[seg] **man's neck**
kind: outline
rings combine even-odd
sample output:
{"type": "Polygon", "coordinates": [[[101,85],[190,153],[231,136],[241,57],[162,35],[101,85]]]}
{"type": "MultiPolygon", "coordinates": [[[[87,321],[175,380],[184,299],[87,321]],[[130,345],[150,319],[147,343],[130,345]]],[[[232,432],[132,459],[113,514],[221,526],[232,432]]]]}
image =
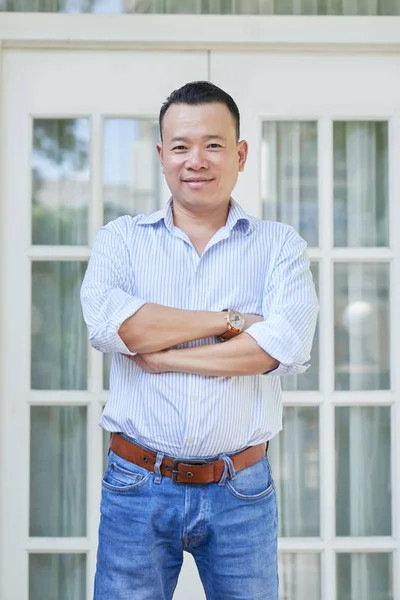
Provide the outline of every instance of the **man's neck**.
{"type": "Polygon", "coordinates": [[[205,235],[210,235],[210,237],[217,231],[226,224],[229,211],[230,201],[224,205],[215,210],[191,210],[172,200],[172,208],[174,225],[182,230],[190,237],[193,235],[200,236],[205,235]]]}

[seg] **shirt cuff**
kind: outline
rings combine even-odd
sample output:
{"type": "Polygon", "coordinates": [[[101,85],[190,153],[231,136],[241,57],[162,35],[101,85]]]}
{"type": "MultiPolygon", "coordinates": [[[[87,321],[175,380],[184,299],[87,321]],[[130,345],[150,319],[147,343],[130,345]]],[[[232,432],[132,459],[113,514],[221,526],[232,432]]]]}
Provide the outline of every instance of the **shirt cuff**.
{"type": "Polygon", "coordinates": [[[117,311],[114,310],[112,318],[105,327],[97,329],[88,339],[93,347],[101,352],[108,352],[121,353],[133,356],[138,353],[130,351],[121,338],[118,331],[124,321],[135,314],[147,301],[139,298],[133,297],[121,290],[113,290],[118,293],[113,295],[112,302],[119,305],[117,311]]]}
{"type": "Polygon", "coordinates": [[[298,374],[307,370],[310,364],[300,364],[297,359],[302,350],[301,344],[296,333],[292,329],[284,318],[277,314],[274,319],[273,323],[269,323],[268,320],[251,325],[245,332],[253,338],[262,349],[280,363],[276,369],[268,372],[269,375],[280,376],[278,375],[298,374]],[[286,338],[290,340],[290,344],[285,343],[286,338]]]}

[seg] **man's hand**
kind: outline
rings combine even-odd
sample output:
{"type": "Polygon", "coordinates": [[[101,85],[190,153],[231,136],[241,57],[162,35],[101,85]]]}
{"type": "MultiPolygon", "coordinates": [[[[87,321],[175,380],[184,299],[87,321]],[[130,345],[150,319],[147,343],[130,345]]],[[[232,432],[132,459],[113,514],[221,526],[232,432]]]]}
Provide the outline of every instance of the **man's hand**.
{"type": "Polygon", "coordinates": [[[245,314],[241,313],[243,317],[245,320],[245,326],[243,330],[244,331],[249,328],[249,327],[255,323],[259,322],[264,321],[264,317],[259,315],[253,314],[245,314]]]}
{"type": "Polygon", "coordinates": [[[168,372],[170,369],[167,368],[165,361],[166,354],[169,350],[164,350],[160,351],[146,354],[137,354],[133,356],[124,354],[122,355],[130,360],[134,361],[140,367],[145,370],[149,373],[155,374],[168,372]]]}

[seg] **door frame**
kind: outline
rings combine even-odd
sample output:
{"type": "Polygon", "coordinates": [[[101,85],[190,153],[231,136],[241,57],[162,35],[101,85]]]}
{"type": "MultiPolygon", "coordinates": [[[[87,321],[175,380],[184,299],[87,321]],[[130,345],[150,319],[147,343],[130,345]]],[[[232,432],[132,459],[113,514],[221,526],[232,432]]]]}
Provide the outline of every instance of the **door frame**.
{"type": "MultiPolygon", "coordinates": [[[[124,15],[123,19],[118,15],[73,15],[43,14],[3,13],[0,17],[0,103],[4,83],[1,70],[3,56],[8,50],[27,49],[51,53],[54,49],[77,50],[129,50],[208,51],[208,78],[210,78],[211,52],[226,51],[294,52],[329,54],[343,54],[350,53],[399,55],[400,51],[400,17],[334,17],[248,16],[227,17],[203,15],[124,15]],[[165,26],[167,20],[171,23],[171,27],[165,26]],[[199,28],[199,19],[203,26],[199,28]]],[[[400,593],[400,558],[398,520],[393,518],[393,543],[388,541],[387,550],[394,552],[395,599],[400,593]]],[[[400,410],[393,405],[396,416],[393,422],[393,459],[392,472],[400,473],[400,410]]],[[[391,303],[394,339],[391,350],[392,361],[400,352],[400,324],[396,325],[394,317],[395,301],[398,307],[400,298],[399,290],[394,290],[391,303]]],[[[341,541],[340,549],[350,551],[366,545],[359,538],[341,541]]],[[[391,198],[400,198],[400,177],[396,176],[391,179],[391,198]]],[[[394,499],[400,499],[400,476],[393,479],[393,512],[396,508],[394,499]]],[[[333,562],[328,561],[320,566],[329,580],[334,581],[333,562]]],[[[281,540],[280,549],[296,551],[296,540],[281,540]]],[[[321,451],[321,468],[332,467],[332,457],[321,451]]],[[[7,256],[7,236],[0,236],[0,256],[7,256]]],[[[70,540],[71,551],[80,551],[89,549],[81,542],[70,540]]],[[[392,224],[400,221],[400,211],[392,202],[392,224]]],[[[322,541],[310,541],[310,550],[320,550],[325,547],[322,541]]],[[[328,280],[333,281],[328,270],[322,275],[325,280],[325,290],[329,289],[328,280]]],[[[399,390],[399,381],[394,368],[393,373],[393,389],[399,390]]],[[[326,310],[325,326],[330,327],[331,310],[326,310]]],[[[7,497],[3,492],[0,496],[0,514],[7,497]]],[[[0,458],[5,456],[4,444],[0,438],[0,458]]],[[[335,600],[333,591],[324,596],[324,600],[335,600]]],[[[0,182],[5,160],[0,156],[0,182]]],[[[400,125],[397,120],[395,137],[400,138],[400,125]]],[[[89,441],[100,434],[88,431],[89,441]]],[[[400,282],[400,267],[396,265],[396,279],[400,282]]],[[[334,553],[333,538],[329,543],[329,552],[334,553]]],[[[97,476],[97,472],[88,476],[92,484],[97,476]]],[[[0,381],[0,417],[4,414],[1,403],[1,385],[0,381]]],[[[66,542],[60,539],[60,548],[66,549],[66,542]]],[[[0,187],[0,206],[5,201],[0,187]]],[[[299,541],[298,549],[304,550],[304,542],[299,541]]],[[[6,268],[0,263],[1,278],[6,268]]],[[[326,412],[324,419],[330,418],[333,414],[326,412]]],[[[330,307],[333,298],[325,298],[330,307]]],[[[329,177],[329,167],[325,164],[326,173],[329,177]]],[[[7,349],[0,350],[0,359],[7,349]]],[[[324,232],[321,228],[320,236],[324,240],[324,232]]],[[[396,256],[400,257],[400,249],[396,249],[396,256]]],[[[88,422],[98,419],[93,415],[88,422]]],[[[327,440],[331,447],[334,440],[327,440]]],[[[0,124],[0,140],[3,131],[0,124]]],[[[325,189],[329,183],[327,179],[324,184],[325,189]]],[[[3,361],[0,360],[0,376],[3,361]]],[[[319,258],[317,249],[314,258],[319,258]]],[[[321,514],[321,525],[325,518],[321,514]]],[[[100,365],[98,356],[95,364],[100,365]]]]}

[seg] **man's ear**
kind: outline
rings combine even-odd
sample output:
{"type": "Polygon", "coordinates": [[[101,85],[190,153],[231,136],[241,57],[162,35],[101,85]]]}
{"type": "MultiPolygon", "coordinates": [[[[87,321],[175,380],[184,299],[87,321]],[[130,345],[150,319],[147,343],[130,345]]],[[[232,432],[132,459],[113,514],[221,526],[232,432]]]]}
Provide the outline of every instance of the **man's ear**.
{"type": "Polygon", "coordinates": [[[156,144],[156,146],[159,158],[162,171],[163,174],[164,172],[164,166],[163,151],[163,147],[162,143],[158,143],[160,144],[156,144]]]}
{"type": "Polygon", "coordinates": [[[243,171],[247,159],[248,153],[248,145],[246,141],[242,140],[238,142],[239,167],[239,171],[243,171]]]}

